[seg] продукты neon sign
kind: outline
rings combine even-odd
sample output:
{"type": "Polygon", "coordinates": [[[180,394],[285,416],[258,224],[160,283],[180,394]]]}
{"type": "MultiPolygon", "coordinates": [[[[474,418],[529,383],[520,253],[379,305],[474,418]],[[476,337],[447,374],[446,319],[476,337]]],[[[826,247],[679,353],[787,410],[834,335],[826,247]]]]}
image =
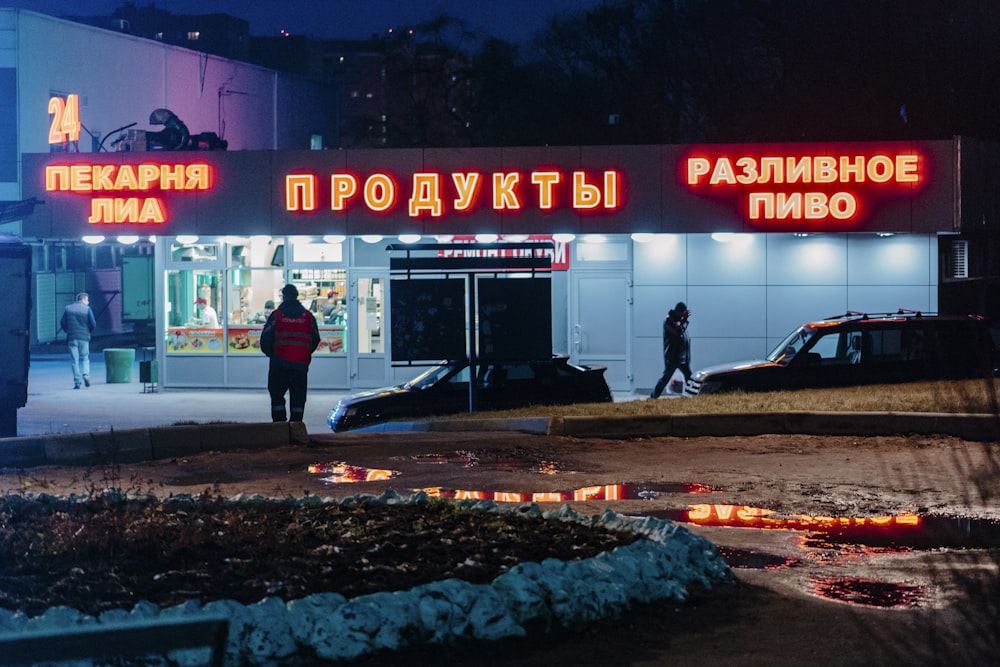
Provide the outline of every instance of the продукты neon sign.
{"type": "Polygon", "coordinates": [[[926,180],[926,160],[920,153],[883,151],[870,153],[777,155],[771,154],[718,155],[702,149],[693,149],[681,162],[680,180],[686,189],[702,196],[736,202],[745,220],[753,225],[794,222],[809,223],[824,222],[850,229],[866,216],[866,200],[908,196],[926,180]]]}
{"type": "Polygon", "coordinates": [[[489,199],[488,206],[496,211],[521,211],[533,201],[539,210],[548,211],[564,206],[580,211],[617,210],[620,206],[621,174],[615,170],[606,170],[594,177],[584,171],[574,171],[569,174],[556,170],[526,172],[515,171],[486,174],[478,172],[421,172],[412,174],[409,191],[403,194],[396,178],[384,172],[376,172],[363,177],[349,173],[334,173],[324,178],[312,173],[292,173],[285,176],[285,209],[290,212],[313,212],[328,204],[330,211],[342,212],[356,206],[378,213],[393,211],[405,198],[407,216],[416,218],[424,214],[436,218],[452,213],[466,213],[475,209],[485,197],[489,199]]]}

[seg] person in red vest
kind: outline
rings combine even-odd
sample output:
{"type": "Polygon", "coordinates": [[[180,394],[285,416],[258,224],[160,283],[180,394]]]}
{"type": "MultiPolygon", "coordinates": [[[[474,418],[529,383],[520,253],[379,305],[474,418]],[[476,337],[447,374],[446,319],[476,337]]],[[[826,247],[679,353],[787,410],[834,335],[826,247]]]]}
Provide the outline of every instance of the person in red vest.
{"type": "Polygon", "coordinates": [[[281,289],[282,304],[269,315],[262,331],[260,342],[261,349],[270,358],[267,387],[271,400],[271,416],[273,422],[302,422],[307,392],[307,376],[312,355],[321,340],[316,319],[298,300],[298,291],[294,284],[288,284],[281,289]],[[289,414],[286,418],[285,393],[289,394],[289,414]]]}

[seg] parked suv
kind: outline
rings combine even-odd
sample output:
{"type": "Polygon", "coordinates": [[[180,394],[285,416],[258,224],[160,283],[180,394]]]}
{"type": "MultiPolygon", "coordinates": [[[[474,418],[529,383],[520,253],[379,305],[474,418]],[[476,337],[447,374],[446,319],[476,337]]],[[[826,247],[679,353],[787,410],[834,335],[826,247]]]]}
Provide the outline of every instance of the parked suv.
{"type": "Polygon", "coordinates": [[[988,377],[996,375],[996,355],[990,331],[985,320],[979,316],[942,316],[901,309],[895,313],[871,314],[849,311],[845,314],[805,324],[788,335],[765,359],[718,365],[702,369],[693,374],[685,388],[685,395],[708,394],[739,390],[756,391],[906,382],[928,380],[988,377]]]}

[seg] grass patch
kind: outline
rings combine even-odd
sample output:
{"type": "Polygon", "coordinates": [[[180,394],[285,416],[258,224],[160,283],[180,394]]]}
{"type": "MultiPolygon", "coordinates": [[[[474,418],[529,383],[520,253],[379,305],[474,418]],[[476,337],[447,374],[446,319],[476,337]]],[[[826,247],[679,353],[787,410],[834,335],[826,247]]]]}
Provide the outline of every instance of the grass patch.
{"type": "Polygon", "coordinates": [[[980,379],[975,380],[929,382],[752,393],[740,392],[684,398],[628,401],[616,403],[580,404],[564,406],[536,406],[503,411],[481,412],[471,415],[456,415],[455,418],[492,418],[570,416],[617,416],[621,417],[684,414],[766,413],[804,411],[811,412],[890,412],[1000,414],[998,399],[999,379],[980,379]]]}

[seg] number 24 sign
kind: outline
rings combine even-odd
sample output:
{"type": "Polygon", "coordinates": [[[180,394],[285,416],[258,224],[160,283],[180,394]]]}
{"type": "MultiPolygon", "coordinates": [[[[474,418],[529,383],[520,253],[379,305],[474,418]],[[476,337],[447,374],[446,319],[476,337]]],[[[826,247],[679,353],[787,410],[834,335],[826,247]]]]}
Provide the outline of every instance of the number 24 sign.
{"type": "Polygon", "coordinates": [[[52,144],[65,143],[69,141],[75,142],[79,140],[81,125],[79,114],[79,100],[77,94],[69,94],[65,98],[56,96],[50,98],[48,104],[48,113],[53,115],[50,126],[48,142],[52,144]]]}

